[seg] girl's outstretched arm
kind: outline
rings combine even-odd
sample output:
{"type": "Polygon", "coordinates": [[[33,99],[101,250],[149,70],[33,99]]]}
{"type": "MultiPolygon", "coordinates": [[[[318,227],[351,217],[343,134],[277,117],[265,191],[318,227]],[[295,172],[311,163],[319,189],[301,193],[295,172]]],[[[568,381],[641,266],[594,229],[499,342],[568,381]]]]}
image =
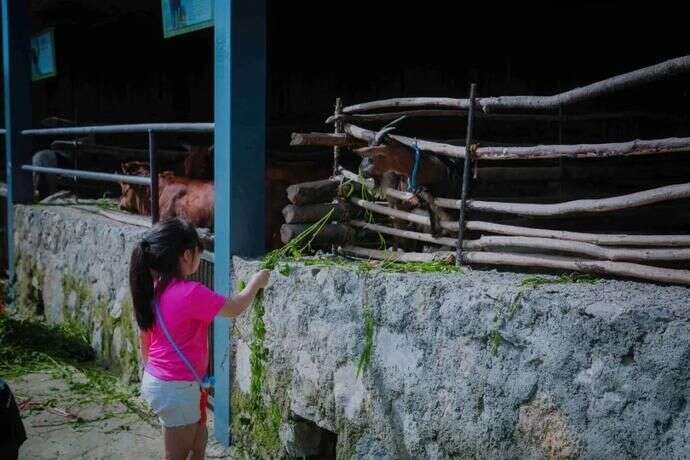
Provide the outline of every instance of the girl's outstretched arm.
{"type": "Polygon", "coordinates": [[[260,270],[252,276],[245,288],[238,294],[228,298],[219,312],[219,316],[231,317],[235,317],[240,315],[247,309],[254,299],[258,291],[266,287],[270,276],[270,270],[260,270]]]}

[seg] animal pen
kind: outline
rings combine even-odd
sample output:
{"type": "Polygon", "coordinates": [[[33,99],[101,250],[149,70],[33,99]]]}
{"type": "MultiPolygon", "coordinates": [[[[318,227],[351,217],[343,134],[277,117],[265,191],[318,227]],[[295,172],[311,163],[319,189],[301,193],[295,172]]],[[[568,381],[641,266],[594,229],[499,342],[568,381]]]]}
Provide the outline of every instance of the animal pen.
{"type": "MultiPolygon", "coordinates": [[[[464,99],[435,97],[386,99],[346,106],[338,99],[326,122],[329,132],[294,133],[291,145],[321,147],[320,160],[332,174],[325,180],[295,183],[280,193],[291,202],[282,211],[284,223],[279,230],[283,243],[289,243],[308,227],[328,216],[322,230],[312,241],[313,247],[356,258],[417,262],[436,260],[479,267],[582,272],[667,283],[690,284],[690,234],[646,233],[647,222],[636,218],[636,210],[690,197],[690,182],[642,188],[629,193],[582,199],[576,189],[568,200],[557,201],[540,189],[528,196],[506,193],[505,183],[518,178],[524,184],[540,184],[545,180],[558,182],[565,165],[584,163],[612,182],[623,165],[590,167],[590,161],[652,159],[660,162],[674,153],[690,151],[690,137],[591,144],[565,144],[561,128],[572,120],[606,118],[600,114],[570,115],[568,107],[690,70],[690,57],[685,56],[552,96],[481,97],[482,88],[472,85],[464,99]],[[559,124],[559,141],[551,145],[499,145],[476,138],[477,123],[494,126],[519,121],[538,122],[547,121],[559,124]],[[406,156],[412,167],[398,174],[398,182],[386,185],[359,172],[351,154],[387,155],[391,149],[406,156]],[[432,184],[416,183],[430,157],[453,177],[454,189],[452,194],[434,194],[432,184]],[[439,120],[455,124],[458,142],[412,136],[409,122],[434,123],[439,120]],[[614,223],[605,230],[588,228],[590,216],[612,216],[614,223]],[[633,212],[624,218],[634,224],[623,232],[616,231],[617,211],[633,212]],[[492,199],[482,199],[479,190],[498,189],[492,199]],[[411,250],[389,250],[390,245],[415,248],[411,250]],[[550,202],[530,202],[530,197],[550,202]]],[[[7,189],[5,232],[9,271],[14,270],[13,205],[33,202],[32,174],[55,175],[98,182],[127,183],[150,188],[151,224],[159,219],[158,185],[161,136],[171,133],[212,134],[215,193],[213,251],[204,253],[201,270],[196,277],[223,295],[232,293],[232,256],[258,257],[266,252],[265,224],[272,218],[265,209],[276,205],[273,195],[266,200],[268,181],[293,180],[293,175],[266,168],[267,135],[266,2],[258,0],[214,1],[212,122],[118,124],[32,129],[29,58],[19,50],[28,42],[28,11],[23,0],[2,0],[7,189]],[[147,178],[80,168],[46,167],[32,165],[30,141],[96,135],[127,135],[145,140],[150,167],[147,178]]],[[[213,404],[216,439],[231,444],[231,322],[218,318],[212,327],[211,368],[217,381],[213,404]]],[[[103,210],[102,215],[126,222],[130,216],[103,210]]],[[[285,146],[290,140],[286,134],[278,139],[285,146]]],[[[686,169],[672,172],[685,176],[686,169]]]]}
{"type": "MultiPolygon", "coordinates": [[[[537,267],[541,269],[574,271],[636,278],[660,282],[690,284],[690,271],[662,266],[690,260],[690,235],[589,233],[510,225],[471,218],[473,214],[503,215],[536,218],[601,214],[690,197],[690,183],[675,184],[618,196],[544,204],[475,200],[471,198],[472,181],[477,175],[477,163],[516,160],[576,159],[622,157],[682,152],[690,149],[690,138],[672,138],[600,144],[516,146],[482,146],[472,136],[477,109],[486,115],[507,110],[532,111],[562,109],[571,104],[690,70],[690,56],[685,56],[552,96],[476,97],[473,83],[467,99],[437,98],[406,98],[375,101],[345,107],[337,100],[334,114],[325,121],[335,126],[334,133],[294,133],[291,145],[333,146],[334,176],[322,182],[297,184],[287,191],[292,204],[284,208],[285,223],[281,231],[284,244],[296,237],[308,223],[316,222],[329,212],[339,224],[327,225],[314,244],[337,246],[338,253],[357,257],[404,261],[454,260],[461,265],[537,267]],[[383,185],[377,188],[373,180],[364,178],[361,173],[348,170],[338,164],[342,149],[350,148],[359,153],[368,145],[379,150],[374,155],[385,155],[397,145],[414,158],[408,170],[397,173],[407,178],[407,189],[383,185]],[[415,117],[467,117],[465,146],[430,141],[391,133],[399,121],[415,117]],[[439,155],[456,161],[447,167],[462,178],[456,197],[421,196],[414,182],[424,164],[419,153],[439,155]],[[398,251],[394,252],[353,245],[358,229],[394,237],[432,244],[428,253],[398,251]],[[400,228],[399,221],[432,228],[439,209],[458,211],[458,220],[439,220],[441,230],[457,234],[456,238],[400,228]],[[402,211],[391,202],[410,202],[426,201],[426,206],[402,211]],[[362,128],[355,123],[392,121],[376,132],[362,128]],[[387,199],[388,203],[375,202],[376,198],[387,199]]],[[[530,118],[529,114],[511,116],[530,118]]],[[[514,168],[514,174],[520,174],[520,168],[514,168]]]]}

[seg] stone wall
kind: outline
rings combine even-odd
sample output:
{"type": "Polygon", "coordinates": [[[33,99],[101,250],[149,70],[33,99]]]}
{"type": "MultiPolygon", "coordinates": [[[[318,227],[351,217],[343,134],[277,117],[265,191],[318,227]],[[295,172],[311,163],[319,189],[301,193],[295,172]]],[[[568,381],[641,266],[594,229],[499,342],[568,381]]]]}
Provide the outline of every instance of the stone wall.
{"type": "Polygon", "coordinates": [[[44,317],[48,323],[76,322],[88,332],[92,346],[103,361],[121,373],[125,380],[137,379],[138,361],[138,348],[137,331],[129,292],[128,273],[129,259],[133,245],[145,229],[118,223],[81,210],[55,206],[20,206],[15,206],[15,259],[16,279],[14,289],[19,313],[25,317],[44,317]]]}
{"type": "MultiPolygon", "coordinates": [[[[392,274],[337,266],[325,267],[292,264],[275,271],[263,301],[264,316],[256,310],[238,318],[233,329],[234,358],[233,429],[237,442],[255,458],[333,452],[341,458],[684,458],[690,449],[690,289],[614,280],[523,287],[525,275],[470,270],[462,274],[392,274]],[[357,369],[367,349],[370,361],[357,369]]],[[[43,316],[51,323],[74,321],[85,326],[99,355],[127,378],[136,378],[138,347],[127,278],[128,254],[143,230],[67,207],[16,206],[16,296],[23,316],[43,316]]],[[[258,263],[235,259],[236,280],[247,280],[258,263]]]]}
{"type": "MultiPolygon", "coordinates": [[[[337,458],[419,459],[462,458],[684,458],[690,451],[690,293],[690,289],[605,279],[594,283],[546,284],[533,287],[523,287],[524,274],[472,271],[461,274],[398,274],[360,271],[350,268],[294,265],[282,275],[276,271],[265,295],[263,320],[266,376],[258,381],[251,374],[261,349],[256,340],[257,318],[247,314],[236,323],[235,417],[241,421],[234,427],[237,440],[247,440],[246,427],[252,427],[252,406],[244,404],[253,384],[260,384],[264,403],[279,414],[281,440],[292,447],[302,445],[293,455],[307,454],[320,434],[317,427],[337,435],[337,458]],[[358,377],[356,368],[367,343],[365,326],[367,316],[375,323],[370,363],[358,377]],[[294,427],[303,428],[306,420],[315,424],[306,436],[294,427]]],[[[235,260],[237,278],[247,280],[257,263],[235,260]]],[[[246,446],[256,454],[270,452],[271,446],[246,446]]],[[[265,424],[261,431],[276,428],[265,424]]]]}

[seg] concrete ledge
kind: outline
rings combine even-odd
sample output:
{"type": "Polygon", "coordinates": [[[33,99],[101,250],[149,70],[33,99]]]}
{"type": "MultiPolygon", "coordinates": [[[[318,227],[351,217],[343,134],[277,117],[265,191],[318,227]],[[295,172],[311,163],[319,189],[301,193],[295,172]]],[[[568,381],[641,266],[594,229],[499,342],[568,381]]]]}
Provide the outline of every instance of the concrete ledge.
{"type": "MultiPolygon", "coordinates": [[[[275,272],[265,293],[266,373],[262,389],[265,401],[280,408],[283,419],[304,418],[337,435],[338,458],[680,458],[690,452],[690,292],[689,288],[607,280],[589,284],[548,284],[529,289],[520,287],[524,274],[472,271],[465,274],[395,274],[359,271],[348,268],[303,266],[295,264],[287,277],[275,272]],[[368,309],[376,325],[370,365],[358,378],[357,363],[365,345],[363,310],[368,309]]],[[[251,374],[252,316],[246,314],[235,322],[236,359],[235,390],[238,401],[250,392],[251,374]]],[[[234,259],[236,278],[246,280],[257,267],[256,262],[234,259]]],[[[241,427],[236,427],[236,439],[242,439],[241,427]]]]}

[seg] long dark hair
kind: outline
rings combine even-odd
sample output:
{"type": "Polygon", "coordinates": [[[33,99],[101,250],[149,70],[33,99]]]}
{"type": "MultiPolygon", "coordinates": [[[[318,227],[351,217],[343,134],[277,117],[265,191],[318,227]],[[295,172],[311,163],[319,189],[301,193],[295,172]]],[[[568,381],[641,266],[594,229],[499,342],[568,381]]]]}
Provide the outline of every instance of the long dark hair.
{"type": "Polygon", "coordinates": [[[165,289],[171,280],[181,277],[180,258],[186,250],[203,249],[198,233],[193,225],[178,218],[161,222],[152,228],[133,249],[130,264],[130,288],[136,319],[140,329],[149,330],[155,322],[153,303],[154,297],[165,289]],[[159,282],[154,292],[154,274],[159,282]]]}

